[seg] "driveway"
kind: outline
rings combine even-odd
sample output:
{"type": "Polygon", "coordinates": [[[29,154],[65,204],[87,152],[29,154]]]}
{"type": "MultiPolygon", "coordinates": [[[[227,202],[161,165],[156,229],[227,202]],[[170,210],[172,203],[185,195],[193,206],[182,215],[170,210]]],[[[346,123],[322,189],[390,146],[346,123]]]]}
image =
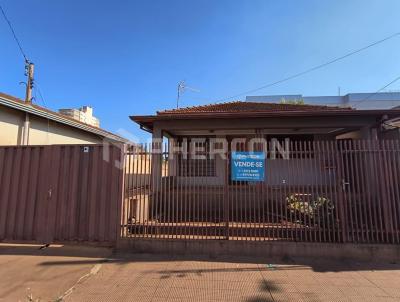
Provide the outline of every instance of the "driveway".
{"type": "Polygon", "coordinates": [[[294,259],[254,259],[222,257],[217,258],[185,257],[187,258],[144,254],[113,254],[107,249],[76,247],[53,247],[43,250],[32,249],[23,253],[23,247],[8,250],[0,248],[0,301],[29,301],[28,294],[32,295],[31,301],[125,301],[245,301],[249,302],[286,301],[400,301],[400,264],[390,263],[374,263],[334,262],[326,260],[294,259]]]}

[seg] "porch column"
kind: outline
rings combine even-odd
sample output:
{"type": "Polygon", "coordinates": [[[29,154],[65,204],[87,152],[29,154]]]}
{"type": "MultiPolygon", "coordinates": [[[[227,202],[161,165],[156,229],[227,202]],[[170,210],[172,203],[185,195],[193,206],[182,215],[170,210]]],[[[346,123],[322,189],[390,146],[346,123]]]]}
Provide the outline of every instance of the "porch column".
{"type": "Polygon", "coordinates": [[[365,139],[368,140],[372,139],[373,140],[378,138],[377,130],[378,129],[369,127],[365,127],[360,129],[361,139],[365,139]]]}

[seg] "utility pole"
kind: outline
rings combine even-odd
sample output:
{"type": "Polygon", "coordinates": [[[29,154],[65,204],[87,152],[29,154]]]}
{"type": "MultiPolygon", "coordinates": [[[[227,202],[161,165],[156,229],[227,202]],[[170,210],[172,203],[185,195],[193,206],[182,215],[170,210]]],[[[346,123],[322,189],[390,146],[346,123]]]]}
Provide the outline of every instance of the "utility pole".
{"type": "Polygon", "coordinates": [[[27,59],[26,63],[26,67],[25,65],[26,72],[25,74],[27,77],[26,90],[25,103],[30,104],[32,103],[32,91],[34,83],[34,77],[33,79],[34,73],[34,65],[31,61],[30,63],[27,59]]]}
{"type": "MultiPolygon", "coordinates": [[[[33,79],[34,71],[34,64],[26,60],[25,70],[25,74],[27,77],[26,89],[25,102],[27,104],[32,104],[32,91],[34,84],[34,77],[33,79]]],[[[29,114],[27,111],[25,114],[23,137],[22,145],[29,145],[29,137],[30,121],[29,114]]]]}

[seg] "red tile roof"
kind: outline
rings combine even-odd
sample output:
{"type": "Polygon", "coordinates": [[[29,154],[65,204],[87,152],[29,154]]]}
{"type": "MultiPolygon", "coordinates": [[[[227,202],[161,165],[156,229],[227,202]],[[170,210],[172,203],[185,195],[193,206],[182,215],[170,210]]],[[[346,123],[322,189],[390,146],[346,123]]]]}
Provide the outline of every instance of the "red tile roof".
{"type": "Polygon", "coordinates": [[[276,112],[297,111],[301,112],[308,111],[321,111],[354,110],[348,107],[326,106],[321,105],[295,104],[282,104],[276,103],[254,102],[235,101],[233,102],[221,103],[197,106],[160,111],[157,112],[157,115],[176,115],[194,113],[222,113],[245,112],[276,112]]]}

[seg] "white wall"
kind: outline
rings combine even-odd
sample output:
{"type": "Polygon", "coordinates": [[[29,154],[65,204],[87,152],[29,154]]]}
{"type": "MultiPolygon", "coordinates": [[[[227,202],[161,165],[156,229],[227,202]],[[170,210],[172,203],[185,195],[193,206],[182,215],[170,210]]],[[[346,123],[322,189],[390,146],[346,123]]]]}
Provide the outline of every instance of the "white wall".
{"type": "MultiPolygon", "coordinates": [[[[29,145],[71,144],[97,144],[102,142],[102,137],[92,133],[56,122],[48,120],[44,118],[32,115],[29,115],[30,124],[29,135],[29,145]]],[[[24,129],[25,113],[21,111],[9,108],[4,106],[0,106],[0,145],[21,145],[23,137],[24,129]]]]}

